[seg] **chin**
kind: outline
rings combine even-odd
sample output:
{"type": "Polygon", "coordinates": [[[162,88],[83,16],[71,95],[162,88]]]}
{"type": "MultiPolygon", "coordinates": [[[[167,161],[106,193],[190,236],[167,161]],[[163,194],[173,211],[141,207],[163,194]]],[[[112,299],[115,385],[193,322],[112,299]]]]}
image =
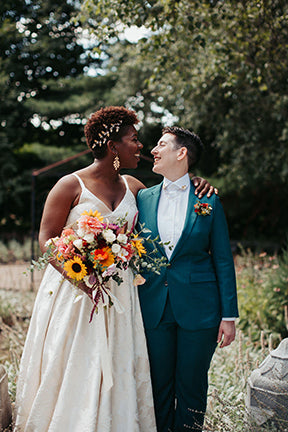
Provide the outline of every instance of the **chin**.
{"type": "Polygon", "coordinates": [[[152,170],[154,173],[161,175],[163,175],[161,168],[157,167],[153,167],[152,170]]]}
{"type": "Polygon", "coordinates": [[[139,161],[136,161],[131,163],[130,161],[129,167],[126,168],[131,169],[136,169],[138,166],[139,161]]]}

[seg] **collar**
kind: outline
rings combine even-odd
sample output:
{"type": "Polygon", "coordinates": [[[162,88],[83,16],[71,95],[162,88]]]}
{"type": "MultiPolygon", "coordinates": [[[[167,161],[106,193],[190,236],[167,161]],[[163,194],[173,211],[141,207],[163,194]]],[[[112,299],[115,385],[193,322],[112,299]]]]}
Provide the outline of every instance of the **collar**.
{"type": "Polygon", "coordinates": [[[163,184],[163,189],[166,190],[171,188],[176,189],[183,190],[181,191],[187,190],[187,189],[190,185],[190,178],[188,173],[186,173],[186,174],[175,181],[173,182],[168,179],[164,177],[163,184]]]}

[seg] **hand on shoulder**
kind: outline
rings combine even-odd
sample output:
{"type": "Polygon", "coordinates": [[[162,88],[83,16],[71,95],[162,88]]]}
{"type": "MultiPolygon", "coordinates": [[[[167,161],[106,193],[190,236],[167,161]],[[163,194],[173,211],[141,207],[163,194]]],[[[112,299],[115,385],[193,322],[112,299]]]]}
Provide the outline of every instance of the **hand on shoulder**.
{"type": "Polygon", "coordinates": [[[217,194],[218,194],[218,189],[213,187],[207,180],[201,177],[193,176],[192,179],[191,179],[196,189],[195,191],[195,195],[199,195],[197,196],[201,199],[206,193],[208,198],[212,196],[214,193],[217,194]]]}

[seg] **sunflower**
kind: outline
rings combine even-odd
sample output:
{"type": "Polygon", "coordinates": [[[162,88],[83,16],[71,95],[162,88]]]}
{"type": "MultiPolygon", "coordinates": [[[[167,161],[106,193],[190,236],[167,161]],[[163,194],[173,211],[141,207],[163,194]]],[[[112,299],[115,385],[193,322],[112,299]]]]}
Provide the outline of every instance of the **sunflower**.
{"type": "Polygon", "coordinates": [[[78,281],[82,280],[87,274],[87,269],[80,257],[76,256],[74,258],[69,260],[65,262],[64,267],[64,269],[69,277],[78,281]]]}
{"type": "Polygon", "coordinates": [[[110,247],[105,247],[101,249],[97,249],[90,253],[94,262],[94,265],[97,265],[97,261],[99,262],[103,270],[104,267],[108,267],[114,263],[114,257],[112,251],[110,247]]]}
{"type": "Polygon", "coordinates": [[[145,254],[146,254],[146,250],[142,243],[142,239],[134,239],[133,240],[132,239],[133,245],[136,249],[139,256],[140,257],[145,254]]]}
{"type": "Polygon", "coordinates": [[[80,215],[87,215],[92,217],[96,217],[100,222],[103,222],[104,219],[100,212],[99,212],[96,210],[93,212],[90,208],[89,212],[85,211],[80,215]]]}

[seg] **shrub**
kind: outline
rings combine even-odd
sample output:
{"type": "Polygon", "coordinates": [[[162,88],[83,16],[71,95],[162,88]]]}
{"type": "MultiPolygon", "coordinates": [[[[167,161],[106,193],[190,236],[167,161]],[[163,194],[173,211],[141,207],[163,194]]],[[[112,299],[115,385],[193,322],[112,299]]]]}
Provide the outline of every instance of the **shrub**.
{"type": "MultiPolygon", "coordinates": [[[[22,242],[12,239],[6,242],[0,241],[0,264],[11,264],[17,262],[25,262],[30,261],[31,257],[31,239],[27,237],[22,242]]],[[[35,251],[35,255],[39,257],[39,252],[40,253],[38,244],[35,240],[35,246],[34,244],[35,251]]]]}
{"type": "Polygon", "coordinates": [[[246,251],[242,250],[241,254],[236,257],[236,265],[240,319],[239,324],[240,328],[256,342],[260,331],[264,331],[267,334],[273,333],[274,338],[283,338],[288,336],[287,324],[288,292],[288,251],[284,250],[281,257],[275,255],[269,256],[264,252],[254,256],[250,250],[246,251]]]}

